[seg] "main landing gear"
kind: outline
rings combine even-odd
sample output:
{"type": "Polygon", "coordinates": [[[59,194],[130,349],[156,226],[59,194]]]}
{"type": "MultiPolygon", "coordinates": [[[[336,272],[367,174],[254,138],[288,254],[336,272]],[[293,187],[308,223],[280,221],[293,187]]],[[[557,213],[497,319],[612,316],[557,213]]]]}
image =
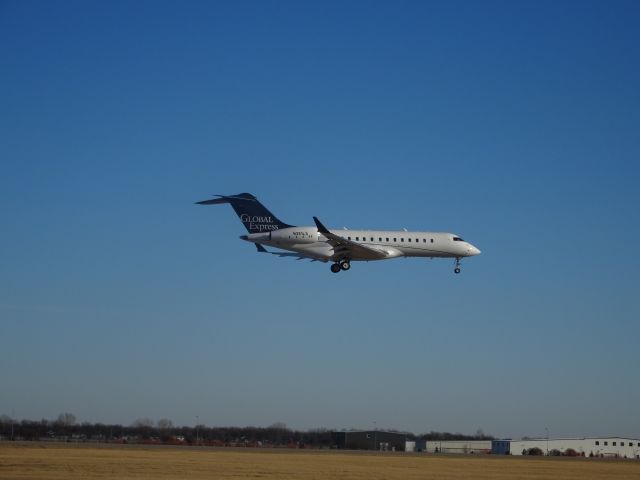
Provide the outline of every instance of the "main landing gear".
{"type": "Polygon", "coordinates": [[[455,274],[459,274],[461,272],[460,263],[461,259],[460,257],[456,257],[454,272],[455,274]]]}
{"type": "Polygon", "coordinates": [[[347,260],[342,260],[340,261],[332,264],[330,268],[333,273],[337,273],[341,271],[342,270],[346,271],[350,269],[350,262],[347,260]]]}

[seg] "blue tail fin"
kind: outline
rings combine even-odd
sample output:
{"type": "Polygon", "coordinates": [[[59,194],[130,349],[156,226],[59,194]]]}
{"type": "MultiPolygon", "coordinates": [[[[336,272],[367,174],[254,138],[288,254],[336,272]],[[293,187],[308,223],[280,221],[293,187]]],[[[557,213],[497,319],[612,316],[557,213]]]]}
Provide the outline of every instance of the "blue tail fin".
{"type": "Polygon", "coordinates": [[[197,202],[197,204],[206,205],[229,203],[235,211],[249,233],[257,233],[276,230],[292,226],[282,222],[257,200],[256,197],[248,193],[240,193],[242,194],[227,196],[217,195],[218,198],[197,202]]]}

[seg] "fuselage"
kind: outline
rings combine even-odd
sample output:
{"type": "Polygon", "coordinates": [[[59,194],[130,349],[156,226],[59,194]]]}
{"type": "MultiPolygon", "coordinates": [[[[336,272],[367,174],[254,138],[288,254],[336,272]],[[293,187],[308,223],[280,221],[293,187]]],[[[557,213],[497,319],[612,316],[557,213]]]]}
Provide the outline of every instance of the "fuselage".
{"type": "MultiPolygon", "coordinates": [[[[478,255],[481,250],[452,233],[417,231],[345,230],[330,230],[331,233],[345,239],[385,253],[384,258],[411,257],[443,257],[458,258],[478,255]]],[[[241,236],[243,240],[294,252],[325,261],[335,261],[339,260],[334,253],[334,248],[327,242],[327,238],[314,226],[285,228],[266,232],[254,233],[241,236]]],[[[363,261],[382,259],[378,257],[350,255],[349,261],[363,261]]]]}

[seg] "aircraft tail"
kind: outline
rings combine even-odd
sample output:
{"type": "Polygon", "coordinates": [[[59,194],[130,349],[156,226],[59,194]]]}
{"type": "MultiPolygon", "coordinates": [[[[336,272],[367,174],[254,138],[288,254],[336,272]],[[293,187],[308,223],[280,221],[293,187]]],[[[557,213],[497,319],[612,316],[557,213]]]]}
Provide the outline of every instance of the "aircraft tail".
{"type": "Polygon", "coordinates": [[[292,226],[282,222],[274,215],[251,194],[247,193],[227,196],[220,195],[216,195],[218,198],[197,202],[196,203],[202,205],[222,204],[229,203],[232,207],[242,222],[249,233],[257,233],[266,232],[290,227],[292,226]]]}

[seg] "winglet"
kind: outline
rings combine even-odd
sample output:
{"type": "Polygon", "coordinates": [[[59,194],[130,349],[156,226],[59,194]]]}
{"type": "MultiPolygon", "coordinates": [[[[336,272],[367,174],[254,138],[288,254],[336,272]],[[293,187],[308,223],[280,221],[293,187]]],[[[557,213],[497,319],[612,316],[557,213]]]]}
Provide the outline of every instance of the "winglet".
{"type": "Polygon", "coordinates": [[[258,243],[254,243],[254,244],[256,247],[258,252],[263,253],[269,253],[262,245],[258,243]]]}
{"type": "Polygon", "coordinates": [[[318,218],[314,216],[313,218],[316,225],[318,229],[318,232],[323,234],[330,233],[328,229],[320,222],[318,218]]]}

